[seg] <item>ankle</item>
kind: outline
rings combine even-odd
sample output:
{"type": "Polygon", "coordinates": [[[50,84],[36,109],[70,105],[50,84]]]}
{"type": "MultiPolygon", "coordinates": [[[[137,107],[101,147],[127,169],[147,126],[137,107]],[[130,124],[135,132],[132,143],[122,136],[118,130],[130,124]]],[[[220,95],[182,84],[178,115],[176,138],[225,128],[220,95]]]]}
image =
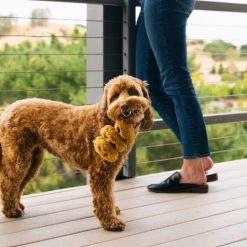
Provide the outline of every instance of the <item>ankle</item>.
{"type": "Polygon", "coordinates": [[[205,171],[206,171],[210,170],[213,166],[214,165],[213,161],[210,156],[205,157],[201,158],[203,160],[201,160],[203,164],[204,170],[205,171]]]}
{"type": "Polygon", "coordinates": [[[201,158],[196,158],[198,159],[185,159],[182,166],[180,173],[181,174],[181,178],[180,182],[183,183],[203,184],[207,183],[206,182],[206,178],[204,170],[203,162],[202,162],[201,158]]]}

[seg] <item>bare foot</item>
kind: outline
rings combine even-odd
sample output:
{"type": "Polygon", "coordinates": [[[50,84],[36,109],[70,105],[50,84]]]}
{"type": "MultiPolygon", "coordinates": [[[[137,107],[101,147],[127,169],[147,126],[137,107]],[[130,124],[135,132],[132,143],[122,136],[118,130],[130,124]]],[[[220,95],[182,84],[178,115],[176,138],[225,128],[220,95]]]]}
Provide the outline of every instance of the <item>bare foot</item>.
{"type": "Polygon", "coordinates": [[[209,166],[207,162],[203,160],[205,158],[198,158],[194,159],[184,159],[182,167],[180,171],[181,177],[180,182],[183,183],[188,183],[202,185],[200,184],[205,184],[207,180],[206,177],[204,167],[204,163],[207,167],[206,168],[210,167],[209,166]]]}
{"type": "Polygon", "coordinates": [[[204,170],[205,172],[209,170],[213,167],[213,161],[210,156],[205,157],[201,158],[203,163],[204,170]]]}

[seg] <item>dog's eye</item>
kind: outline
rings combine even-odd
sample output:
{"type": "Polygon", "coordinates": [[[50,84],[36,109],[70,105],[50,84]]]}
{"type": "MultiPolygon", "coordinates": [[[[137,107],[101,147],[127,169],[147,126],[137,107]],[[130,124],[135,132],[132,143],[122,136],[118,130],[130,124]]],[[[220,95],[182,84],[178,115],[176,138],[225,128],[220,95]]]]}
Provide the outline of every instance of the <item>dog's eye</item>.
{"type": "Polygon", "coordinates": [[[131,96],[139,96],[140,95],[137,89],[133,88],[131,88],[128,90],[128,94],[131,96]]]}
{"type": "Polygon", "coordinates": [[[110,98],[110,102],[112,102],[116,100],[118,98],[119,94],[115,94],[110,98]]]}

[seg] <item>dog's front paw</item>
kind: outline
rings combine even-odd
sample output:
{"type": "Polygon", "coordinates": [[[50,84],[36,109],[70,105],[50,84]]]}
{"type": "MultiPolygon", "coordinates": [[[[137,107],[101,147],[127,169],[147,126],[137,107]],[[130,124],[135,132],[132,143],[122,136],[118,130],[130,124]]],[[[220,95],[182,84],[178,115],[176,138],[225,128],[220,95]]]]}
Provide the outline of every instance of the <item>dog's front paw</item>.
{"type": "Polygon", "coordinates": [[[20,209],[24,211],[25,207],[22,203],[19,203],[20,209]]]}
{"type": "Polygon", "coordinates": [[[22,216],[23,215],[23,211],[21,209],[17,208],[13,208],[9,209],[10,208],[6,209],[2,209],[4,210],[2,211],[5,216],[9,218],[17,218],[22,216]]]}
{"type": "Polygon", "coordinates": [[[112,218],[109,222],[105,222],[103,223],[103,227],[105,230],[112,231],[123,231],[125,228],[125,223],[123,223],[120,219],[116,218],[112,218]]]}

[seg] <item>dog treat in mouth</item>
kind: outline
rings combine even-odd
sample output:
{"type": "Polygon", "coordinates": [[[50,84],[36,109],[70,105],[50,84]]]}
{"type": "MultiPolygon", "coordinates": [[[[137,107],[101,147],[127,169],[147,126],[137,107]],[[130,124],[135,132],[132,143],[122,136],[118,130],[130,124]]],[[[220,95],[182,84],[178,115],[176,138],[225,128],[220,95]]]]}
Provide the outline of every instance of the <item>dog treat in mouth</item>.
{"type": "Polygon", "coordinates": [[[103,159],[108,161],[111,162],[115,162],[118,158],[120,153],[122,153],[128,149],[133,143],[135,138],[135,133],[134,126],[130,124],[128,124],[123,121],[116,121],[114,125],[114,127],[110,125],[107,125],[103,127],[100,131],[101,136],[99,136],[93,141],[95,150],[103,159]]]}

